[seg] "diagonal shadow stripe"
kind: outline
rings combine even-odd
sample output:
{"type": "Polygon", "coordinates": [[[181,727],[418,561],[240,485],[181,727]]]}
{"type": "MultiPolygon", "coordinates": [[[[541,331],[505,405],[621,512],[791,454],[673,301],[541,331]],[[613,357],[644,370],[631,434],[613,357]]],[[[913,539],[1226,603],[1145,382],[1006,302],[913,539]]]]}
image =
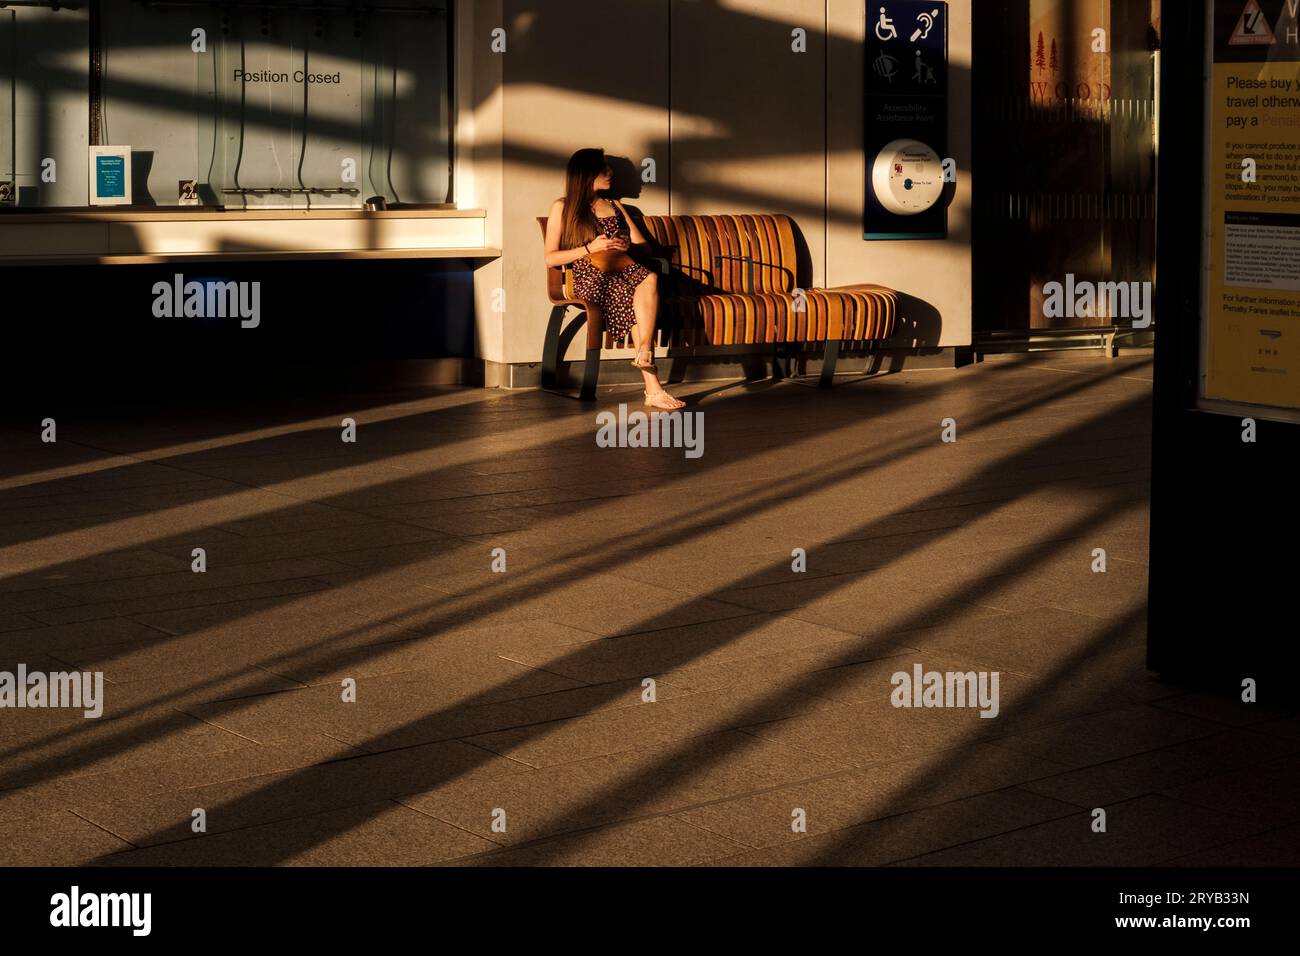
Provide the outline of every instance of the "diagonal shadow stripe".
{"type": "MultiPolygon", "coordinates": [[[[894,441],[865,462],[852,453],[842,457],[842,464],[828,470],[826,465],[815,465],[805,470],[803,480],[787,484],[757,499],[747,499],[702,521],[699,512],[673,522],[660,522],[652,537],[645,539],[648,547],[664,546],[706,534],[712,525],[739,520],[779,504],[791,495],[806,494],[918,452],[910,443],[921,440],[921,434],[911,434],[894,441]]],[[[1035,402],[1081,394],[1096,383],[1085,378],[1035,396],[1024,403],[975,420],[974,427],[984,427],[1012,419],[1019,409],[1035,402]]],[[[374,652],[374,648],[344,648],[323,658],[289,653],[260,663],[266,670],[306,658],[319,666],[333,668],[355,663],[374,652]]],[[[570,580],[571,570],[564,567],[519,581],[518,590],[531,595],[563,588],[570,580]]],[[[476,601],[453,616],[435,614],[420,623],[420,630],[436,631],[468,616],[490,612],[498,601],[490,596],[476,601]]],[[[33,767],[19,776],[0,778],[0,789],[46,779],[62,767],[33,767]]],[[[154,734],[181,728],[188,719],[182,714],[170,714],[151,720],[144,728],[154,734]]],[[[158,706],[169,700],[175,702],[198,690],[215,688],[234,674],[208,680],[156,700],[150,706],[158,706]]],[[[242,688],[233,699],[225,701],[224,713],[247,706],[237,696],[266,693],[270,689],[264,680],[242,688]]],[[[61,759],[74,764],[92,762],[104,744],[90,744],[61,759]]],[[[369,623],[317,643],[340,644],[369,623]]],[[[39,742],[0,753],[1,758],[39,750],[39,742]]],[[[469,707],[489,701],[479,696],[459,706],[469,707]]],[[[560,562],[584,556],[576,551],[556,559],[560,562]]],[[[646,630],[670,625],[662,620],[646,630]]],[[[131,728],[130,737],[138,737],[138,728],[131,728]]]]}
{"type": "MultiPolygon", "coordinates": [[[[248,796],[241,798],[218,812],[229,812],[238,817],[253,816],[258,805],[274,806],[298,786],[299,774],[291,774],[248,796]]],[[[275,852],[275,859],[281,861],[295,853],[310,848],[328,837],[319,832],[312,836],[292,841],[292,846],[280,845],[275,852]]],[[[365,749],[375,751],[390,749],[400,739],[396,733],[389,733],[364,742],[365,749]]],[[[959,483],[957,489],[977,484],[984,478],[1000,473],[999,466],[986,466],[976,474],[959,483]]],[[[869,535],[872,527],[879,524],[878,520],[863,523],[836,539],[848,540],[869,535]]],[[[831,579],[808,582],[815,592],[825,595],[841,587],[843,583],[831,579]]],[[[1099,423],[1132,417],[1135,403],[1130,403],[1116,411],[1098,418],[1099,423]]],[[[568,664],[579,664],[593,652],[584,646],[566,658],[568,664]]],[[[1052,444],[1069,444],[1081,430],[1078,425],[1053,440],[1052,444]]],[[[718,637],[711,641],[703,641],[694,656],[699,656],[728,638],[718,637]]],[[[172,832],[169,828],[152,834],[147,842],[154,843],[167,842],[172,832]]],[[[1021,452],[998,461],[1003,469],[1026,457],[1030,452],[1021,452]]],[[[427,784],[431,787],[452,779],[455,775],[431,774],[427,784]]],[[[404,730],[438,720],[445,712],[439,712],[407,726],[404,730]]],[[[688,604],[716,598],[715,594],[691,599],[688,604]]],[[[651,619],[640,629],[653,630],[658,623],[651,619]]],[[[369,793],[364,795],[370,799],[378,799],[388,794],[369,793]]],[[[742,633],[746,623],[741,620],[742,633]]],[[[357,793],[358,802],[363,795],[357,793]]]]}

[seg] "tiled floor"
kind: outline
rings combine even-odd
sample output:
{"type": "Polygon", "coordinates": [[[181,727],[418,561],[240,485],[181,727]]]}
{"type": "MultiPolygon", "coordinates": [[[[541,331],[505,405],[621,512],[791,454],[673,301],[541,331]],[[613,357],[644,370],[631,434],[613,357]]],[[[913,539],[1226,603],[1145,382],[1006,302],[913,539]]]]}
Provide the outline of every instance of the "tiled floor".
{"type": "MultiPolygon", "coordinates": [[[[67,709],[0,709],[0,862],[7,864],[1193,864],[1300,863],[1299,736],[1294,715],[1167,686],[1144,671],[1150,358],[1141,351],[1112,361],[1085,353],[845,381],[831,394],[793,383],[710,384],[681,390],[704,420],[705,451],[596,447],[596,409],[550,394],[465,389],[61,416],[52,445],[32,422],[6,422],[0,437],[0,671],[102,671],[107,682],[102,719],[67,709]],[[999,673],[999,709],[893,707],[893,676],[924,670],[999,673]],[[341,419],[358,422],[356,443],[340,440],[341,419]],[[205,548],[207,571],[192,572],[193,549],[205,548]],[[791,570],[794,549],[806,552],[806,571],[791,570]],[[1105,573],[1092,571],[1095,549],[1105,549],[1105,573]],[[951,417],[958,441],[940,441],[951,417]]],[[[639,393],[613,389],[597,405],[612,410],[639,393]]]]}

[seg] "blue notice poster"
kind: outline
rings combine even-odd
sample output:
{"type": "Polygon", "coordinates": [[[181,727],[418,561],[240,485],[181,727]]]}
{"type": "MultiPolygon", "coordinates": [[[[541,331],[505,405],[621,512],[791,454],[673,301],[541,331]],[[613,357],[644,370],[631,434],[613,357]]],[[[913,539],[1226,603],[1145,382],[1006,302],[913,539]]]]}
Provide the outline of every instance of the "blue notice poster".
{"type": "Polygon", "coordinates": [[[95,156],[95,170],[96,194],[100,199],[115,198],[124,198],[126,194],[125,160],[123,156],[107,156],[95,156]]]}

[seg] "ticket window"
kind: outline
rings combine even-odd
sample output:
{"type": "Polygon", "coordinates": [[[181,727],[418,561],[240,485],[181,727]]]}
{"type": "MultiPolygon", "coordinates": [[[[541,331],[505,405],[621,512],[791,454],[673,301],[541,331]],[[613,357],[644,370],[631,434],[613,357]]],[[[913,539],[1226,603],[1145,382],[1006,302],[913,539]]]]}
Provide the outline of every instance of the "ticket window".
{"type": "Polygon", "coordinates": [[[88,147],[99,144],[130,146],[133,206],[182,205],[188,200],[223,207],[360,207],[370,196],[383,196],[388,203],[448,204],[451,197],[450,49],[448,0],[423,0],[382,8],[221,7],[202,0],[144,7],[136,0],[102,0],[96,21],[82,9],[26,6],[0,8],[0,60],[14,68],[0,71],[0,201],[30,207],[86,206],[88,147]]]}

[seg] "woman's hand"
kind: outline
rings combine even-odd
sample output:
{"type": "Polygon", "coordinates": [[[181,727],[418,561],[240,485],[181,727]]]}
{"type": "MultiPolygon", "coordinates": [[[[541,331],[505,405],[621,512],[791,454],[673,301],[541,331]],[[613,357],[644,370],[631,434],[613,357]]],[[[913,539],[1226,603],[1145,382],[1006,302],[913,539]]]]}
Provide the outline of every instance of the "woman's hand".
{"type": "Polygon", "coordinates": [[[645,246],[649,244],[647,239],[641,232],[632,216],[628,214],[621,201],[613,198],[612,203],[623,216],[624,221],[628,224],[630,243],[640,246],[645,246]]]}
{"type": "Polygon", "coordinates": [[[586,247],[591,253],[612,252],[622,252],[628,250],[629,244],[626,239],[618,237],[599,236],[589,242],[586,247]]]}

